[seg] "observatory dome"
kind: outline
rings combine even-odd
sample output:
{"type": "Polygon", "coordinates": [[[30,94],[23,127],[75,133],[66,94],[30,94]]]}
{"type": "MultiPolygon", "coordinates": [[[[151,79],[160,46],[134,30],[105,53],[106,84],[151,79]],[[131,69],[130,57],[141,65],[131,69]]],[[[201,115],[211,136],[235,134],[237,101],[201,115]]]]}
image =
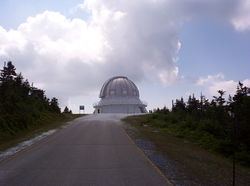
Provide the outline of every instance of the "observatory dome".
{"type": "Polygon", "coordinates": [[[95,113],[143,113],[147,112],[146,109],[146,104],[142,102],[139,98],[139,91],[137,87],[131,80],[126,77],[122,76],[118,76],[111,78],[104,83],[101,89],[99,97],[102,99],[98,102],[98,103],[94,105],[95,111],[95,113]]]}
{"type": "Polygon", "coordinates": [[[139,97],[139,91],[135,84],[130,80],[126,77],[122,76],[116,76],[106,81],[102,87],[101,91],[100,92],[100,98],[115,97],[139,97]]]}

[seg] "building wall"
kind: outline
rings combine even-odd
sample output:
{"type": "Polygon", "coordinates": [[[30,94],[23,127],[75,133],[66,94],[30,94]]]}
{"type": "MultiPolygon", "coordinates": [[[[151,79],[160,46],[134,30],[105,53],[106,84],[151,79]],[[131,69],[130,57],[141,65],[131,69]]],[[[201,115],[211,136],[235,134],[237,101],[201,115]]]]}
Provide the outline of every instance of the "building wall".
{"type": "Polygon", "coordinates": [[[116,105],[106,105],[98,107],[96,107],[95,113],[138,113],[142,113],[142,111],[139,107],[139,105],[127,105],[123,104],[119,105],[118,104],[116,105]],[[98,111],[99,108],[99,112],[98,111]]]}

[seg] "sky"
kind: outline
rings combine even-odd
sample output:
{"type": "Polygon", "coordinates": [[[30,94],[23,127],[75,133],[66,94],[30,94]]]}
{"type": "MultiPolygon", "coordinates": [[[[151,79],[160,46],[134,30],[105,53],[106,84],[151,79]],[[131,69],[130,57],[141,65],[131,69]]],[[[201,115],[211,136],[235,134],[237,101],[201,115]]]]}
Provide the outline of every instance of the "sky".
{"type": "Polygon", "coordinates": [[[135,0],[131,1],[125,0],[45,0],[41,1],[31,0],[1,0],[0,5],[0,64],[10,60],[23,75],[37,87],[45,90],[48,97],[58,97],[61,108],[68,106],[77,114],[80,105],[85,105],[86,113],[93,113],[93,104],[99,101],[99,91],[106,80],[114,76],[123,75],[135,82],[140,92],[140,98],[148,103],[148,110],[164,106],[171,107],[171,101],[182,97],[187,98],[191,93],[199,97],[201,93],[211,99],[221,89],[226,91],[227,95],[234,94],[238,81],[242,81],[246,86],[250,86],[250,0],[135,0]]]}

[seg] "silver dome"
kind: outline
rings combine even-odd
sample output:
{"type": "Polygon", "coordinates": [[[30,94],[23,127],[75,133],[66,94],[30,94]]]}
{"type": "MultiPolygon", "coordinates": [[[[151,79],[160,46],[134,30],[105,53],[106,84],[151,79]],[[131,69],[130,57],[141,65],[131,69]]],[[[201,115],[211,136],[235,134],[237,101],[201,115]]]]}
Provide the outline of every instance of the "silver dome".
{"type": "Polygon", "coordinates": [[[134,97],[139,98],[139,91],[135,84],[130,80],[126,77],[122,76],[116,76],[106,81],[102,87],[101,91],[100,92],[100,98],[119,97],[134,97]]]}

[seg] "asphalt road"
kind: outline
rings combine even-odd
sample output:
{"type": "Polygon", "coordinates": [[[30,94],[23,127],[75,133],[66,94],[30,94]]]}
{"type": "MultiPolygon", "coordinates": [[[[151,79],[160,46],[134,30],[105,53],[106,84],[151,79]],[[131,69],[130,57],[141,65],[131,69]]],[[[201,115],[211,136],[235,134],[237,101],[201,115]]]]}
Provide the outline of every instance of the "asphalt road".
{"type": "Polygon", "coordinates": [[[142,185],[154,186],[169,185],[167,179],[163,176],[160,173],[136,146],[123,129],[119,121],[120,115],[92,115],[76,119],[71,125],[36,143],[22,151],[0,162],[0,186],[10,186],[15,185],[22,186],[27,186],[31,185],[38,186],[42,185],[46,186],[53,185],[73,185],[110,186],[114,185],[121,186],[138,186],[142,185]]]}

